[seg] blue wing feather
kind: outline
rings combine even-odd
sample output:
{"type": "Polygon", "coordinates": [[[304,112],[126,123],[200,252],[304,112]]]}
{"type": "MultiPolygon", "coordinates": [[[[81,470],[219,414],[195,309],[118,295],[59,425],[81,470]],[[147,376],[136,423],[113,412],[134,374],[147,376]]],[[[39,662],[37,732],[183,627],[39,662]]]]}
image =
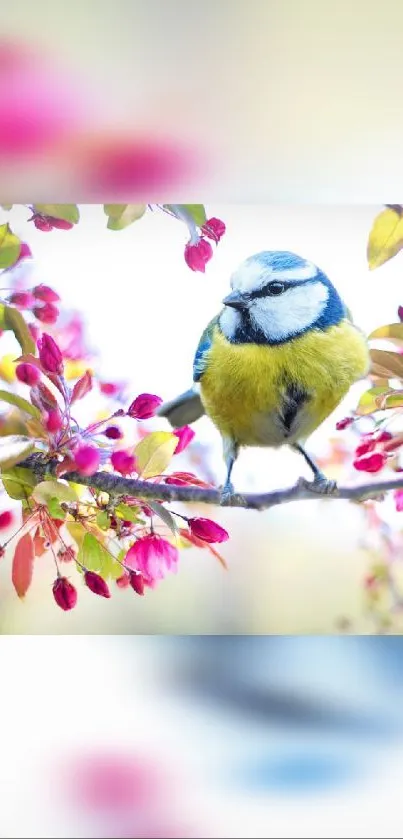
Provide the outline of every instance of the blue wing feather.
{"type": "Polygon", "coordinates": [[[212,337],[214,329],[218,321],[219,315],[212,319],[204,331],[200,339],[193,362],[193,378],[194,382],[199,382],[207,367],[209,353],[212,343],[212,337]]]}

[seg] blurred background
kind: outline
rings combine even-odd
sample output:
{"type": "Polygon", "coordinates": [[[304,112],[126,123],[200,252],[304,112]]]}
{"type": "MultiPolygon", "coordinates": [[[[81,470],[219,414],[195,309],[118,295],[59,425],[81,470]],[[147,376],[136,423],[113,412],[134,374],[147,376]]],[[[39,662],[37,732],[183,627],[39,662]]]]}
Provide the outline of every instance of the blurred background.
{"type": "Polygon", "coordinates": [[[0,644],[3,677],[0,708],[3,723],[1,772],[1,836],[70,839],[133,839],[255,837],[338,837],[346,834],[359,838],[401,837],[402,733],[402,647],[401,638],[212,638],[99,637],[2,638],[0,644]]]}
{"type": "MultiPolygon", "coordinates": [[[[123,382],[126,407],[139,392],[152,392],[168,400],[191,384],[193,355],[200,335],[210,318],[218,311],[229,286],[230,274],[244,258],[263,249],[289,249],[317,263],[329,275],[348,305],[357,324],[367,333],[377,326],[395,321],[400,298],[401,256],[370,273],[366,261],[366,239],[380,206],[327,206],[229,205],[206,204],[207,215],[223,218],[228,228],[204,274],[193,274],[183,260],[183,249],[188,237],[186,226],[159,211],[151,212],[123,231],[106,230],[106,218],[100,205],[80,205],[81,221],[72,230],[44,233],[27,220],[29,212],[21,205],[4,215],[21,238],[28,242],[34,255],[6,274],[26,289],[40,282],[55,288],[62,298],[62,311],[79,313],[83,320],[82,353],[103,381],[123,382]]],[[[230,531],[230,540],[221,547],[228,571],[206,552],[192,549],[181,552],[179,573],[166,578],[155,591],[134,600],[131,590],[115,590],[112,600],[105,602],[83,589],[78,609],[62,614],[50,595],[54,567],[44,557],[36,561],[34,583],[23,603],[16,597],[10,578],[10,554],[0,564],[0,627],[2,633],[240,633],[337,633],[347,631],[362,634],[374,631],[374,620],[369,616],[364,582],[375,561],[386,561],[388,544],[379,539],[382,529],[374,527],[366,506],[322,499],[290,504],[262,512],[192,507],[192,515],[210,515],[230,531]]],[[[301,458],[286,449],[276,451],[252,449],[242,452],[233,474],[239,491],[267,490],[289,485],[309,472],[301,458]]],[[[329,475],[342,483],[361,482],[361,475],[352,468],[355,432],[335,430],[335,422],[356,406],[359,393],[368,387],[364,381],[356,386],[331,418],[310,438],[310,447],[329,475]]],[[[219,486],[224,476],[220,437],[205,417],[195,425],[196,438],[189,448],[175,459],[175,468],[192,471],[219,486]]],[[[374,506],[373,517],[378,509],[395,539],[396,567],[401,585],[402,513],[395,513],[393,496],[384,504],[374,506]]],[[[109,401],[95,390],[77,408],[78,419],[90,423],[109,401]]],[[[2,338],[2,353],[15,352],[15,339],[6,332],[2,338]]],[[[145,430],[167,427],[163,420],[154,419],[142,425],[145,430]]],[[[382,623],[375,630],[384,631],[382,623]]]]}

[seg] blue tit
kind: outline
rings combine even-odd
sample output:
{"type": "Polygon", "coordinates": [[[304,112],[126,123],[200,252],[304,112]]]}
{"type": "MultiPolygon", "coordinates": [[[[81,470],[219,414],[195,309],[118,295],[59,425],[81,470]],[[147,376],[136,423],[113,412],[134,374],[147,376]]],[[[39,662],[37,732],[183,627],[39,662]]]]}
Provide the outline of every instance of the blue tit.
{"type": "Polygon", "coordinates": [[[194,385],[190,390],[160,407],[159,415],[167,418],[173,427],[180,427],[195,421],[206,413],[222,435],[227,474],[222,496],[225,503],[232,495],[231,473],[241,446],[279,447],[287,444],[302,454],[313,473],[313,485],[318,491],[329,492],[330,484],[305,449],[305,441],[332,412],[347,393],[352,384],[367,374],[369,367],[369,352],[365,336],[352,322],[349,313],[329,278],[313,263],[290,252],[265,251],[247,258],[231,276],[231,292],[223,301],[224,308],[209,323],[202,335],[194,358],[193,373],[194,385]]]}

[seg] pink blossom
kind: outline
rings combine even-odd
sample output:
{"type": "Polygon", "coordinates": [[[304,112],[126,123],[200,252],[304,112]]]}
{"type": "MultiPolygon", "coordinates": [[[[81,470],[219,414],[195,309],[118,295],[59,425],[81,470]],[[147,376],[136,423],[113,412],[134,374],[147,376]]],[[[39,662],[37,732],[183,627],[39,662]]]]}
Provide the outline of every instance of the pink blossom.
{"type": "Polygon", "coordinates": [[[41,322],[49,324],[54,324],[57,320],[59,315],[59,311],[57,307],[51,303],[46,303],[41,306],[35,306],[32,311],[36,318],[41,322]]]}
{"type": "Polygon", "coordinates": [[[19,381],[31,387],[35,386],[38,382],[41,374],[39,369],[33,365],[24,362],[17,365],[16,370],[16,376],[19,381]]]}
{"type": "Polygon", "coordinates": [[[227,531],[215,522],[209,519],[200,517],[196,517],[188,519],[188,525],[192,534],[197,537],[197,538],[209,543],[220,543],[228,540],[229,536],[227,531]]]}
{"type": "Polygon", "coordinates": [[[9,528],[14,521],[14,516],[12,512],[12,511],[7,510],[0,513],[0,530],[5,530],[9,528]]]}
{"type": "Polygon", "coordinates": [[[67,611],[75,607],[77,602],[77,591],[67,578],[63,577],[58,577],[53,584],[53,595],[56,603],[62,610],[67,611]]]}
{"type": "Polygon", "coordinates": [[[63,373],[63,361],[62,354],[58,346],[52,337],[46,333],[43,333],[42,337],[38,342],[39,356],[43,369],[47,372],[59,375],[63,373]]]}
{"type": "Polygon", "coordinates": [[[178,454],[182,452],[191,443],[195,436],[195,431],[188,426],[184,426],[184,427],[177,429],[173,433],[178,439],[178,443],[174,452],[174,454],[178,454]]]}
{"type": "Polygon", "coordinates": [[[136,398],[131,404],[127,412],[127,415],[133,418],[141,420],[150,418],[154,416],[158,408],[162,403],[163,400],[160,397],[153,394],[143,393],[136,397],[136,398]]]}
{"type": "Polygon", "coordinates": [[[74,453],[74,463],[77,470],[84,475],[89,476],[95,473],[99,467],[100,459],[100,452],[95,446],[88,444],[83,444],[74,453]]]}
{"type": "Polygon", "coordinates": [[[137,540],[129,550],[125,558],[124,562],[127,567],[142,574],[146,583],[151,586],[157,581],[164,578],[166,573],[170,571],[176,573],[179,556],[177,548],[165,539],[157,534],[151,534],[137,540]]]}
{"type": "Polygon", "coordinates": [[[34,303],[34,297],[30,292],[26,291],[22,291],[18,292],[14,292],[10,295],[9,300],[11,304],[23,309],[28,309],[32,307],[34,303]]]}
{"type": "Polygon", "coordinates": [[[202,238],[195,244],[188,242],[185,248],[184,257],[187,264],[193,271],[199,271],[204,273],[206,264],[213,256],[213,249],[209,242],[202,238]]]}
{"type": "Polygon", "coordinates": [[[92,592],[98,595],[106,598],[110,598],[111,594],[108,586],[104,579],[98,574],[94,572],[90,571],[86,571],[84,575],[84,579],[87,586],[92,592]]]}
{"type": "Polygon", "coordinates": [[[353,417],[345,417],[337,422],[336,425],[336,429],[339,430],[343,430],[352,424],[354,421],[353,417]]]}
{"type": "Polygon", "coordinates": [[[63,418],[58,408],[49,410],[45,422],[45,427],[49,433],[54,433],[60,430],[63,426],[63,418]]]}
{"type": "Polygon", "coordinates": [[[226,225],[219,219],[214,217],[207,220],[201,228],[201,232],[206,236],[211,239],[217,243],[219,242],[226,231],[226,225]]]}
{"type": "Polygon", "coordinates": [[[358,471],[362,471],[374,473],[379,472],[383,467],[387,459],[387,455],[383,452],[375,452],[375,453],[365,456],[354,461],[353,465],[358,471]]]}
{"type": "Polygon", "coordinates": [[[129,579],[129,584],[131,587],[138,595],[143,596],[144,594],[144,585],[145,585],[143,576],[139,573],[131,571],[129,579]]]}
{"type": "Polygon", "coordinates": [[[43,284],[34,287],[32,291],[35,298],[44,302],[51,303],[56,302],[60,300],[60,296],[50,287],[43,284]]]}
{"type": "Polygon", "coordinates": [[[112,465],[115,470],[123,475],[131,474],[135,469],[136,462],[135,457],[128,452],[123,450],[115,451],[111,456],[111,461],[112,465]]]}

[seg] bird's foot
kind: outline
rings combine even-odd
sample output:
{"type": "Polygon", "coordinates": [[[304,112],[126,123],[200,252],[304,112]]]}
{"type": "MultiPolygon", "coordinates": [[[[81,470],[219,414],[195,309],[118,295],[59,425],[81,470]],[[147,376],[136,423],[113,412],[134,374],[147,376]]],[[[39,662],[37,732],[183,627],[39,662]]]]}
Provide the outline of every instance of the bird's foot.
{"type": "Polygon", "coordinates": [[[309,489],[309,490],[318,494],[318,495],[331,496],[335,495],[337,492],[337,482],[333,480],[328,479],[323,473],[317,473],[312,481],[306,481],[305,484],[309,489]]]}
{"type": "Polygon", "coordinates": [[[234,488],[231,482],[226,482],[224,486],[220,490],[220,506],[247,506],[247,503],[243,496],[237,493],[235,493],[234,488]]]}

